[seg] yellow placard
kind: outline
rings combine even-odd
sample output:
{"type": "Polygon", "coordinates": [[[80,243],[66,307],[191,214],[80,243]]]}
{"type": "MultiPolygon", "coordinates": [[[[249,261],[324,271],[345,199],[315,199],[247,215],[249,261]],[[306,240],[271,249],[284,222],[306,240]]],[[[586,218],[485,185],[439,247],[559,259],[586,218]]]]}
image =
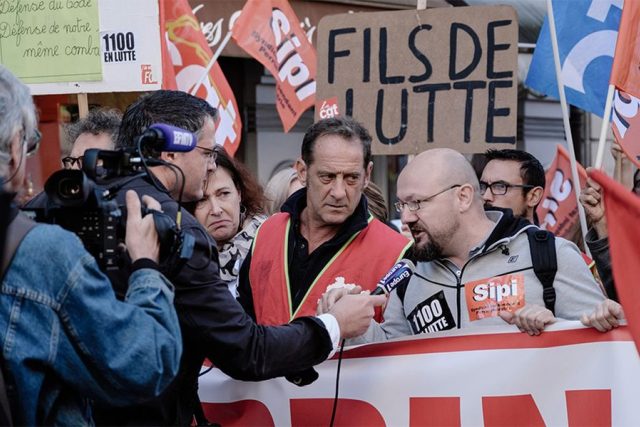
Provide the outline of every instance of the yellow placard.
{"type": "Polygon", "coordinates": [[[25,83],[40,83],[102,80],[102,72],[100,52],[98,0],[0,0],[0,62],[8,68],[25,83]]]}

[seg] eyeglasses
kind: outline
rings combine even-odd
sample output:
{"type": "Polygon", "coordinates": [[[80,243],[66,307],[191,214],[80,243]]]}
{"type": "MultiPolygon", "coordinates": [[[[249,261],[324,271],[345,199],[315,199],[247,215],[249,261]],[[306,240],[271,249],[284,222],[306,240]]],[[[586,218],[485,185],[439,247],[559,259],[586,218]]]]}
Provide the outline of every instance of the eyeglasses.
{"type": "Polygon", "coordinates": [[[38,129],[34,129],[34,133],[32,137],[30,139],[26,140],[27,146],[27,154],[26,152],[27,157],[30,157],[36,154],[37,150],[38,150],[41,139],[41,134],[38,129]]]}
{"type": "Polygon", "coordinates": [[[217,159],[217,153],[215,149],[211,149],[203,147],[196,145],[195,149],[196,148],[202,150],[207,158],[207,160],[211,162],[215,162],[217,159]]]}
{"type": "Polygon", "coordinates": [[[62,159],[62,162],[65,169],[73,169],[77,163],[77,169],[82,169],[83,160],[83,156],[75,157],[67,156],[62,159]]]}
{"type": "Polygon", "coordinates": [[[497,181],[490,184],[481,180],[479,183],[480,189],[480,194],[483,195],[486,193],[487,189],[489,189],[493,195],[504,195],[508,192],[509,188],[516,188],[531,189],[536,187],[532,185],[528,185],[512,184],[502,181],[497,181]]]}
{"type": "Polygon", "coordinates": [[[423,199],[415,201],[405,202],[398,201],[393,205],[398,213],[402,213],[405,207],[407,207],[411,213],[421,209],[421,204],[429,201],[437,196],[457,187],[462,187],[458,184],[447,188],[433,195],[423,199]]]}

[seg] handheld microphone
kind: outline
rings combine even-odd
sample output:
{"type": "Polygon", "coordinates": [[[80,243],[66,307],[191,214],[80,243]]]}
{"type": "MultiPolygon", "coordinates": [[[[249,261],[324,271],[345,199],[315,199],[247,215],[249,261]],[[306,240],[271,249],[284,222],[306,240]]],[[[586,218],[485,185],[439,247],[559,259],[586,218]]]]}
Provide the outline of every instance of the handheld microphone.
{"type": "Polygon", "coordinates": [[[405,283],[409,281],[415,269],[415,264],[411,261],[407,259],[402,259],[391,268],[380,280],[375,288],[371,293],[371,295],[380,295],[387,294],[393,291],[396,287],[402,283],[405,283]]]}
{"type": "Polygon", "coordinates": [[[150,126],[141,136],[141,143],[158,151],[167,152],[186,152],[191,151],[196,147],[197,141],[197,137],[193,133],[174,126],[162,123],[157,123],[150,126]]]}

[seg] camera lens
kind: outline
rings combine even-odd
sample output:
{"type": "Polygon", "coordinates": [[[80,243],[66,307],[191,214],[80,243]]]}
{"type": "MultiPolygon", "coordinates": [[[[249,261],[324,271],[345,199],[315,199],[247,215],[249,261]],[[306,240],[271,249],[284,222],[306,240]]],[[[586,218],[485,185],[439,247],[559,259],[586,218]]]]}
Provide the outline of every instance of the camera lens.
{"type": "Polygon", "coordinates": [[[76,180],[68,178],[65,178],[60,180],[58,184],[58,189],[57,193],[61,200],[77,200],[83,198],[81,182],[79,182],[76,180]]]}

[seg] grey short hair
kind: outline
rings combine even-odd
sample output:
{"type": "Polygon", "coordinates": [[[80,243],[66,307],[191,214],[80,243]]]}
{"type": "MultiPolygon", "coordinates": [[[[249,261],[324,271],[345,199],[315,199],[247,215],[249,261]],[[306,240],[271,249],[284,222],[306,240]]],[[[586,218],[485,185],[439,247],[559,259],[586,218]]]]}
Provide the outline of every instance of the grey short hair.
{"type": "Polygon", "coordinates": [[[37,124],[37,119],[32,98],[28,87],[21,82],[4,66],[0,64],[0,157],[0,161],[4,164],[8,163],[10,158],[11,141],[19,130],[24,130],[24,138],[27,140],[34,137],[37,124]]]}
{"type": "Polygon", "coordinates": [[[89,111],[87,116],[67,126],[66,131],[68,142],[72,145],[79,136],[84,133],[90,133],[94,135],[105,133],[109,135],[114,143],[117,139],[118,133],[122,118],[122,113],[118,110],[114,108],[96,108],[89,111]]]}
{"type": "Polygon", "coordinates": [[[68,155],[72,148],[77,138],[82,134],[89,133],[93,135],[98,135],[103,133],[109,136],[113,143],[113,147],[115,147],[122,118],[122,112],[114,108],[95,108],[90,110],[87,116],[65,127],[66,138],[62,146],[62,151],[63,155],[68,155]]]}

